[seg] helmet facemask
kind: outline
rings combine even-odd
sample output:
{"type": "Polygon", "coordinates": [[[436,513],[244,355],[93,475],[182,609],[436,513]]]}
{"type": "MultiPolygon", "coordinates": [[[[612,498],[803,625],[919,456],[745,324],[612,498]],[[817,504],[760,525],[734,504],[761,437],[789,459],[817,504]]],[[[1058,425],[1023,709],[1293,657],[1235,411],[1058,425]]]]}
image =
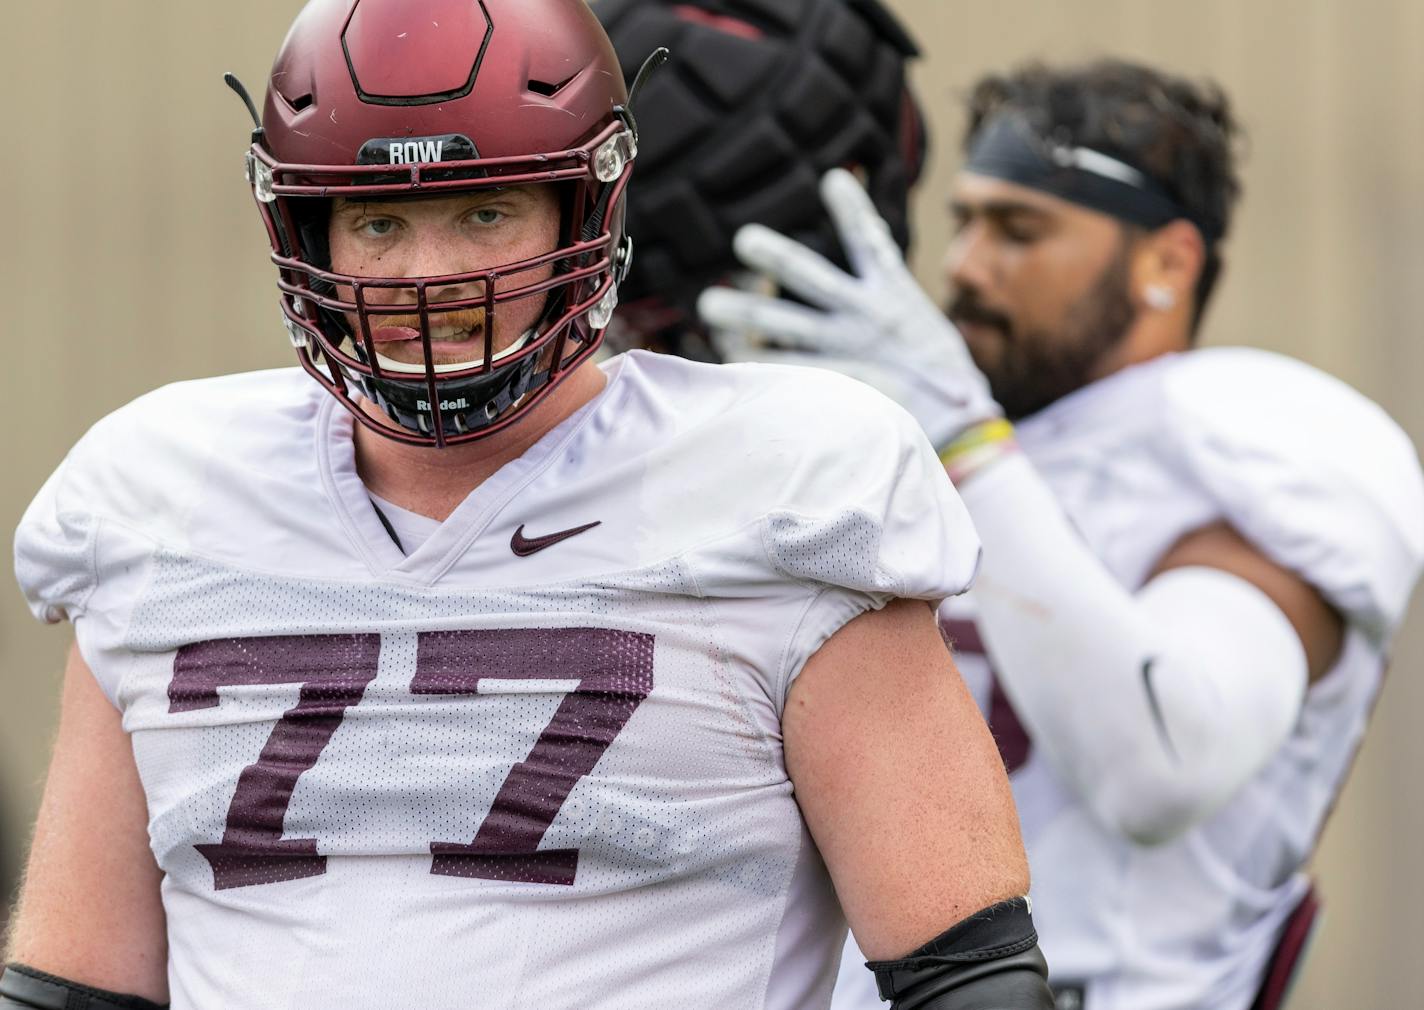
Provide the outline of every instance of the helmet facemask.
{"type": "MultiPolygon", "coordinates": [[[[256,122],[246,170],[273,251],[284,322],[304,368],[367,427],[391,439],[418,446],[445,447],[497,434],[529,411],[595,353],[615,307],[633,250],[624,233],[625,195],[638,147],[631,95],[614,49],[590,8],[577,0],[307,0],[274,60],[261,117],[240,83],[229,77],[256,122]],[[547,251],[525,242],[504,248],[510,262],[446,276],[386,277],[336,273],[328,245],[328,219],[337,198],[388,202],[406,197],[458,195],[549,184],[563,193],[558,242],[547,251]],[[421,362],[414,371],[383,361],[372,331],[392,316],[406,317],[396,356],[421,362]],[[449,347],[440,348],[435,331],[457,311],[468,315],[449,347]],[[496,349],[496,335],[513,345],[496,349]]],[[[380,274],[379,258],[353,261],[340,256],[338,264],[380,274]]],[[[660,50],[647,67],[667,58],[660,50]]]]}
{"type": "Polygon", "coordinates": [[[278,164],[258,142],[248,154],[248,173],[273,246],[284,322],[303,367],[370,428],[404,443],[440,447],[472,441],[499,431],[528,410],[594,352],[617,302],[617,288],[631,251],[622,231],[623,197],[637,150],[631,120],[617,118],[581,148],[527,157],[416,163],[393,170],[392,165],[312,166],[278,164]],[[326,233],[332,198],[379,199],[457,194],[546,183],[558,184],[563,198],[559,247],[536,257],[460,274],[426,277],[357,276],[332,272],[326,233]],[[436,364],[430,344],[444,317],[474,311],[483,315],[483,354],[466,364],[436,364]],[[423,365],[414,367],[385,358],[371,334],[396,315],[418,325],[423,365]],[[546,300],[536,325],[506,349],[495,349],[496,320],[509,303],[540,296],[546,300]],[[373,402],[398,428],[370,416],[357,397],[373,402]],[[460,290],[459,299],[433,300],[430,292],[460,290]]]}

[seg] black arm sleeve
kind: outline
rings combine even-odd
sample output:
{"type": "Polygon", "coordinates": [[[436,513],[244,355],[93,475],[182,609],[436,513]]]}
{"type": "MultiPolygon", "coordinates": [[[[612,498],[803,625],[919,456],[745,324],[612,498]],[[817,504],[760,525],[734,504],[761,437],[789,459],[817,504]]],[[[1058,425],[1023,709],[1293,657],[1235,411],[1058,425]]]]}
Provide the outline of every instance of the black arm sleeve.
{"type": "Polygon", "coordinates": [[[80,984],[18,964],[9,964],[0,975],[0,1010],[166,1010],[166,1006],[135,996],[115,993],[80,984]]]}
{"type": "Polygon", "coordinates": [[[866,963],[875,974],[881,999],[892,1001],[893,1010],[1054,1010],[1054,1000],[1047,982],[1047,966],[1038,947],[1028,899],[1020,898],[998,904],[973,915],[914,952],[898,960],[866,963]]]}

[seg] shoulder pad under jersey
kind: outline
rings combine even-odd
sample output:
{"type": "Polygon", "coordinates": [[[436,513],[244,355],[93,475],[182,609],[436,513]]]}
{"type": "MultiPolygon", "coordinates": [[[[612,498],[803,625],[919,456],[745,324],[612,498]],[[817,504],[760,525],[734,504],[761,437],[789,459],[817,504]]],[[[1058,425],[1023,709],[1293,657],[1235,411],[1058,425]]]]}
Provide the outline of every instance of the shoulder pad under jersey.
{"type": "Polygon", "coordinates": [[[1417,453],[1406,433],[1377,405],[1339,380],[1301,362],[1269,352],[1243,348],[1218,348],[1184,353],[1162,380],[1164,420],[1186,466],[1223,508],[1227,520],[1271,559],[1303,576],[1351,621],[1381,643],[1398,627],[1424,561],[1424,482],[1417,453]]]}

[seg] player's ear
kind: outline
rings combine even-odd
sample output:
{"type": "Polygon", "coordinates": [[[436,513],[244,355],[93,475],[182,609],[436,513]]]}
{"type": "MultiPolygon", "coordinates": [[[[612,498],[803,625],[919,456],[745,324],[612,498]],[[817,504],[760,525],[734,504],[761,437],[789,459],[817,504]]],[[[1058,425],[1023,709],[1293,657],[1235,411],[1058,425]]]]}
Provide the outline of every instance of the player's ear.
{"type": "Polygon", "coordinates": [[[1206,254],[1205,243],[1199,230],[1187,220],[1178,219],[1153,231],[1140,234],[1134,244],[1131,273],[1131,289],[1134,302],[1149,310],[1167,312],[1190,303],[1205,262],[1206,254]]]}

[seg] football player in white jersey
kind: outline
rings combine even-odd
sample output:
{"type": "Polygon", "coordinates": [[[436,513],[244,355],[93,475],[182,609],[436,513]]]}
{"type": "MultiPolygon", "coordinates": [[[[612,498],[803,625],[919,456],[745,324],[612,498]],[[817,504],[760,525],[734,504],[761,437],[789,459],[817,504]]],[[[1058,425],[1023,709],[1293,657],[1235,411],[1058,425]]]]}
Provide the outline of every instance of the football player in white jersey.
{"type": "Polygon", "coordinates": [[[883,397],[841,377],[758,366],[704,366],[644,353],[593,363],[630,253],[622,213],[639,137],[609,39],[582,0],[314,0],[299,15],[277,57],[247,159],[248,178],[274,251],[284,321],[302,368],[179,384],[153,392],[96,424],[39,493],[16,534],[17,575],[37,617],[76,625],[59,734],[0,997],[1,1007],[311,1009],[398,1005],[438,1008],[799,1008],[827,1006],[848,917],[885,993],[903,1008],[1047,1008],[1050,1000],[1026,898],[1027,870],[1006,776],[927,607],[964,590],[978,565],[979,540],[914,419],[883,397]]]}
{"type": "MultiPolygon", "coordinates": [[[[725,289],[706,292],[700,308],[734,357],[823,365],[877,384],[913,412],[937,447],[982,536],[986,556],[972,594],[946,602],[940,615],[1009,767],[1034,879],[1032,895],[1059,1007],[1077,1010],[1268,1010],[1281,1004],[1317,905],[1303,869],[1346,775],[1380,686],[1386,657],[1424,560],[1424,487],[1414,446],[1377,405],[1299,361],[1245,348],[1195,349],[1238,189],[1232,154],[1235,125],[1223,94],[1138,65],[1107,61],[1062,69],[1038,66],[980,82],[971,99],[966,162],[951,200],[960,228],[948,254],[954,327],[918,289],[866,197],[846,173],[828,175],[822,189],[854,268],[850,275],[775,233],[751,226],[737,235],[738,254],[802,298],[797,304],[725,289]]],[[[852,945],[842,966],[836,1010],[879,1006],[852,945]]]]}

